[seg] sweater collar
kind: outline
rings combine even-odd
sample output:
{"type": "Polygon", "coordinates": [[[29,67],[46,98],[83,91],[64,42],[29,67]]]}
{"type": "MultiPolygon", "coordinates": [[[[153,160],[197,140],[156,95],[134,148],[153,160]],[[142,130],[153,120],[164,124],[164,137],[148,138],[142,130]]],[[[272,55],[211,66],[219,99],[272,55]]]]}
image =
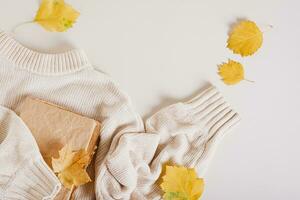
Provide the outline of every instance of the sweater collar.
{"type": "Polygon", "coordinates": [[[49,54],[37,52],[25,47],[8,34],[0,30],[0,57],[3,57],[17,67],[34,73],[41,74],[50,75],[61,74],[65,74],[78,71],[86,67],[90,66],[89,60],[86,55],[82,50],[76,49],[68,51],[64,53],[54,54],[49,54]]]}

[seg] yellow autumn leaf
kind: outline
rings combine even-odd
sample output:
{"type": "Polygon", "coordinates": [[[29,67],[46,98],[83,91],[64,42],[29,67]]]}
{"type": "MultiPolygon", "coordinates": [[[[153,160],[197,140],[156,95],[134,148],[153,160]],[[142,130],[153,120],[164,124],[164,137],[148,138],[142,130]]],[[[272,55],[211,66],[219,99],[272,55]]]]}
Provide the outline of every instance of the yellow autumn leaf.
{"type": "Polygon", "coordinates": [[[258,27],[255,22],[247,20],[243,20],[234,26],[229,35],[229,37],[227,41],[227,47],[233,51],[234,53],[239,54],[242,56],[248,56],[253,54],[261,47],[263,40],[263,34],[258,27]]]}
{"type": "Polygon", "coordinates": [[[204,189],[204,180],[200,178],[198,178],[196,173],[194,169],[182,167],[170,166],[166,166],[166,173],[163,177],[163,181],[161,185],[160,185],[162,189],[164,192],[164,197],[163,195],[164,200],[198,200],[202,194],[204,189]]]}
{"type": "Polygon", "coordinates": [[[251,82],[254,82],[246,79],[245,80],[244,74],[244,70],[242,64],[240,63],[229,59],[227,63],[223,63],[219,65],[218,64],[219,69],[218,73],[222,78],[223,82],[228,85],[233,85],[238,83],[243,80],[251,82]]]}
{"type": "Polygon", "coordinates": [[[63,32],[72,27],[79,15],[80,15],[79,12],[74,9],[68,4],[63,0],[42,0],[40,7],[35,17],[34,22],[36,22],[49,31],[63,32]]]}
{"type": "Polygon", "coordinates": [[[57,159],[53,158],[52,159],[52,167],[55,173],[57,173],[58,177],[63,185],[67,188],[70,189],[74,186],[78,186],[86,183],[91,181],[90,177],[89,176],[86,171],[86,168],[90,161],[90,157],[88,153],[84,150],[74,151],[73,152],[67,144],[66,146],[62,148],[59,152],[59,156],[57,159]]]}

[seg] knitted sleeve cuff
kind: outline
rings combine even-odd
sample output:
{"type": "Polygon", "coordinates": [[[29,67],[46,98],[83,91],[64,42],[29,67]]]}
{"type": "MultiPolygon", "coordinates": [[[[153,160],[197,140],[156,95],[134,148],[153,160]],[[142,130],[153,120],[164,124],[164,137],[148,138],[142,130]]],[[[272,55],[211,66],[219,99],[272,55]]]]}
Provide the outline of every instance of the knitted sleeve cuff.
{"type": "Polygon", "coordinates": [[[199,136],[194,138],[193,145],[198,146],[198,151],[189,151],[185,157],[185,162],[195,167],[200,175],[204,174],[206,170],[210,160],[215,151],[218,144],[226,133],[235,125],[240,121],[240,117],[237,112],[232,109],[230,105],[226,102],[221,94],[215,87],[211,86],[195,97],[189,101],[185,102],[187,110],[187,120],[196,126],[200,133],[199,136]]]}
{"type": "Polygon", "coordinates": [[[223,133],[229,129],[235,124],[241,120],[239,116],[224,99],[221,94],[215,87],[211,86],[195,97],[189,101],[185,102],[187,106],[186,113],[187,111],[187,116],[192,123],[197,123],[198,125],[203,127],[203,131],[207,133],[207,137],[210,137],[217,133],[223,133]]]}
{"type": "Polygon", "coordinates": [[[19,169],[10,180],[8,185],[4,192],[4,200],[16,199],[37,200],[52,200],[57,195],[61,188],[61,184],[55,175],[48,166],[43,159],[39,156],[38,158],[34,159],[27,160],[19,169]]]}
{"type": "Polygon", "coordinates": [[[196,168],[199,174],[204,173],[207,165],[218,143],[229,129],[240,121],[240,117],[228,104],[224,99],[219,91],[215,87],[211,86],[195,97],[188,101],[174,104],[161,110],[148,119],[146,123],[146,128],[147,132],[152,132],[160,134],[160,143],[159,147],[161,154],[158,158],[157,162],[163,162],[170,161],[176,164],[183,165],[196,168]]]}

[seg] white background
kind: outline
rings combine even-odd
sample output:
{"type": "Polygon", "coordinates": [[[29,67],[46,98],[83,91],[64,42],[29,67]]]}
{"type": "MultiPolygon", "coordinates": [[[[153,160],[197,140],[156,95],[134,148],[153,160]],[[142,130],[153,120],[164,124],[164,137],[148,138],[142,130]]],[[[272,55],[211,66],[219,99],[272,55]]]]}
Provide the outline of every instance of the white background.
{"type": "MultiPolygon", "coordinates": [[[[300,0],[159,0],[70,0],[69,2],[81,12],[78,22],[71,30],[63,34],[48,33],[35,24],[23,25],[16,30],[15,38],[26,46],[36,50],[52,53],[61,52],[74,47],[79,47],[85,50],[93,63],[101,70],[111,75],[132,98],[137,110],[145,118],[162,107],[194,95],[209,82],[217,86],[242,117],[242,123],[224,139],[216,154],[205,178],[206,186],[202,200],[300,200],[300,127],[300,4],[300,0]],[[252,57],[242,58],[226,48],[227,34],[232,23],[245,18],[253,20],[265,31],[263,47],[252,57]],[[242,82],[235,86],[226,86],[219,79],[216,66],[229,58],[236,59],[244,64],[247,78],[255,81],[255,83],[242,82]],[[268,29],[268,25],[273,25],[274,29],[268,29]]],[[[39,0],[0,0],[0,28],[9,32],[16,25],[24,21],[32,20],[39,5],[39,0]]]]}

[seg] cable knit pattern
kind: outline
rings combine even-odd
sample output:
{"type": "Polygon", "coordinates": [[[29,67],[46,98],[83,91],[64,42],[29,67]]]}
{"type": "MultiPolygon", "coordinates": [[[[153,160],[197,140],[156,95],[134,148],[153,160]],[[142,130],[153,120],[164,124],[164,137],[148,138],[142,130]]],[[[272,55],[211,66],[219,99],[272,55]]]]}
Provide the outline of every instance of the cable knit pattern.
{"type": "MultiPolygon", "coordinates": [[[[42,54],[28,49],[14,40],[7,34],[0,31],[0,104],[17,112],[20,104],[29,95],[57,104],[75,112],[98,120],[101,124],[100,140],[93,164],[89,168],[89,172],[94,182],[75,189],[74,198],[80,200],[144,200],[161,199],[161,190],[156,183],[162,170],[163,165],[167,162],[196,168],[199,175],[203,174],[216,146],[226,131],[239,121],[239,117],[224,100],[219,92],[212,86],[190,101],[175,104],[163,109],[144,122],[136,112],[131,104],[130,98],[120,90],[118,85],[108,76],[95,70],[89,63],[83,51],[75,50],[61,54],[42,54]]],[[[39,183],[43,188],[47,188],[46,184],[52,182],[39,183]]],[[[34,165],[34,169],[39,169],[40,165],[34,165]]],[[[40,176],[33,176],[35,180],[39,180],[40,176]]],[[[20,176],[20,179],[25,180],[25,177],[20,176]]],[[[4,138],[0,135],[0,142],[4,138]]],[[[32,171],[25,174],[33,174],[32,171]]]]}
{"type": "Polygon", "coordinates": [[[5,136],[4,140],[0,144],[0,199],[7,200],[19,199],[34,200],[53,200],[61,188],[61,184],[55,175],[47,165],[42,158],[37,145],[29,130],[19,117],[14,112],[0,106],[0,135],[5,136]]]}

